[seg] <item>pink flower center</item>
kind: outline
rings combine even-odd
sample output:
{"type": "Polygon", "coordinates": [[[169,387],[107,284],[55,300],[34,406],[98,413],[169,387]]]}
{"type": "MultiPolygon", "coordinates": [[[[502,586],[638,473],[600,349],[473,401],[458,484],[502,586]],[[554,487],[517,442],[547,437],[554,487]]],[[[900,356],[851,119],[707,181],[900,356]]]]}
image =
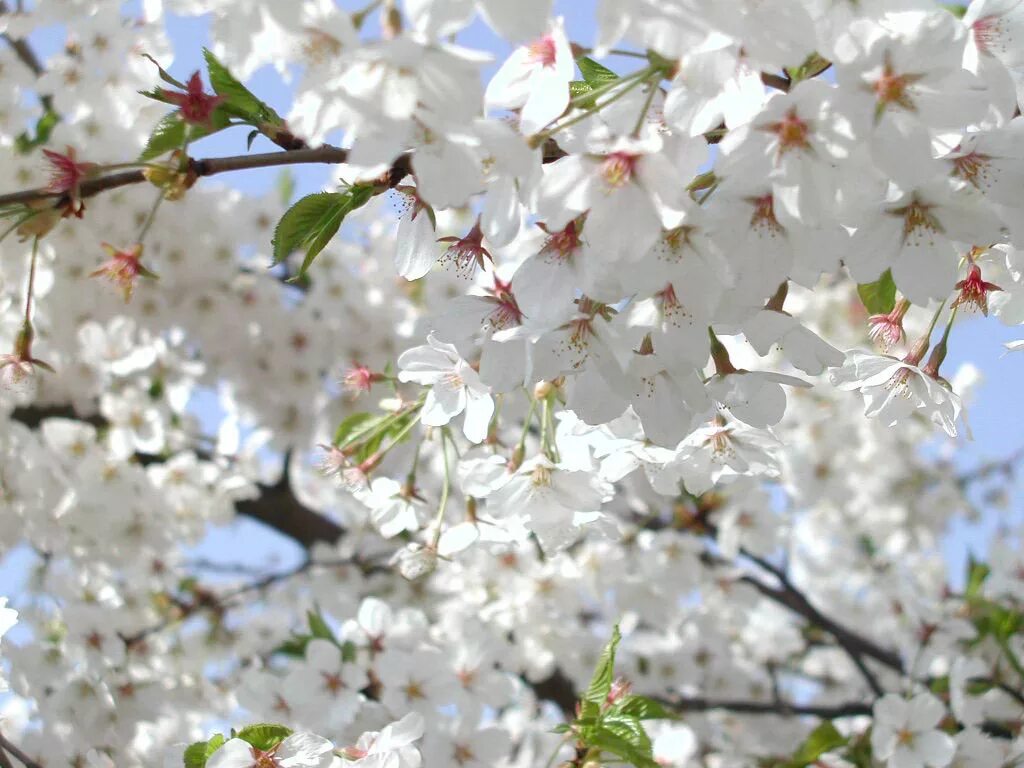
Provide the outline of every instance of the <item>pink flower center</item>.
{"type": "Polygon", "coordinates": [[[887,107],[895,105],[909,111],[915,111],[916,107],[913,101],[909,90],[912,85],[921,79],[921,75],[909,74],[897,74],[890,60],[886,57],[882,73],[871,86],[877,98],[876,117],[880,117],[887,107]]]}
{"type": "Polygon", "coordinates": [[[987,316],[988,312],[987,296],[989,292],[1002,290],[999,286],[983,280],[980,267],[973,262],[969,267],[967,277],[955,285],[960,292],[954,302],[954,306],[968,305],[972,306],[987,316]]]}
{"type": "Polygon", "coordinates": [[[776,134],[778,141],[778,151],[781,155],[792,149],[807,150],[811,148],[808,138],[810,131],[809,124],[799,117],[794,106],[788,111],[781,121],[766,125],[764,129],[776,134]]]}
{"type": "Polygon", "coordinates": [[[1002,20],[995,16],[988,16],[976,20],[972,26],[972,30],[978,50],[982,53],[992,55],[993,50],[1002,42],[1003,27],[1002,20]]]}
{"type": "Polygon", "coordinates": [[[548,34],[531,43],[528,47],[528,58],[531,63],[538,64],[544,67],[554,67],[556,63],[556,44],[553,37],[548,34]]]}
{"type": "Polygon", "coordinates": [[[632,180],[639,156],[626,152],[618,151],[608,155],[602,164],[601,173],[604,179],[610,188],[619,188],[632,180]]]}
{"type": "Polygon", "coordinates": [[[581,243],[575,221],[570,221],[563,230],[549,235],[538,255],[546,256],[549,261],[566,261],[572,258],[576,250],[580,247],[581,243]]]}
{"type": "Polygon", "coordinates": [[[954,169],[953,176],[962,179],[976,188],[980,189],[984,186],[988,186],[990,159],[987,155],[972,152],[953,160],[954,169]]]}
{"type": "Polygon", "coordinates": [[[783,232],[783,228],[778,221],[774,212],[774,201],[772,193],[755,198],[750,199],[754,207],[750,223],[750,228],[770,237],[774,237],[783,232]]]}

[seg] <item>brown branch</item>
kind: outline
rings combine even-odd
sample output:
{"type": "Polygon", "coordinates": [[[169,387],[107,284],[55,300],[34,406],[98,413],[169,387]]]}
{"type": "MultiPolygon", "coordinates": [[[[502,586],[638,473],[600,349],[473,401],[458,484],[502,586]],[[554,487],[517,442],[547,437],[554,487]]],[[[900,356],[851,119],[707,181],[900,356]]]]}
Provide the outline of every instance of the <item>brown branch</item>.
{"type": "Polygon", "coordinates": [[[834,705],[803,705],[780,701],[756,701],[740,699],[715,699],[699,697],[680,697],[657,700],[665,707],[677,712],[703,712],[721,710],[744,714],[759,715],[802,716],[812,716],[827,719],[865,715],[871,715],[872,705],[866,702],[850,702],[834,705]]]}
{"type": "Polygon", "coordinates": [[[206,589],[195,589],[190,601],[175,600],[178,613],[130,635],[119,635],[127,648],[133,648],[150,636],[203,612],[210,612],[219,619],[229,610],[239,607],[234,601],[238,598],[254,593],[262,592],[272,586],[289,580],[314,568],[331,568],[347,565],[357,566],[367,575],[387,569],[383,566],[354,556],[346,558],[321,561],[306,559],[298,565],[290,569],[269,574],[218,595],[206,589]]]}
{"type": "Polygon", "coordinates": [[[763,84],[784,92],[788,92],[792,84],[791,80],[787,76],[773,74],[764,72],[760,72],[760,78],[763,84]]]}
{"type": "Polygon", "coordinates": [[[31,758],[22,750],[12,743],[0,732],[0,750],[10,754],[22,764],[26,768],[44,768],[41,764],[31,758]]]}
{"type": "MultiPolygon", "coordinates": [[[[260,485],[260,495],[256,498],[237,502],[235,506],[236,512],[256,520],[290,538],[307,550],[317,542],[334,543],[346,532],[340,524],[302,504],[295,495],[285,473],[279,482],[272,486],[260,485]]],[[[57,417],[81,420],[97,426],[105,426],[105,420],[97,415],[79,416],[72,407],[50,405],[52,406],[30,406],[14,410],[10,418],[32,428],[38,427],[44,419],[57,417]]],[[[160,456],[140,455],[135,458],[142,464],[150,464],[162,460],[160,456]]]]}
{"type": "Polygon", "coordinates": [[[785,570],[754,554],[744,550],[742,554],[773,575],[780,582],[780,588],[772,588],[752,576],[745,576],[740,580],[752,585],[762,594],[792,610],[834,637],[836,641],[855,665],[876,696],[882,696],[884,691],[876,676],[863,660],[865,655],[903,673],[902,661],[897,653],[883,648],[870,639],[851,630],[826,616],[813,606],[808,599],[790,580],[785,570]]]}
{"type": "MultiPolygon", "coordinates": [[[[41,62],[38,57],[25,40],[12,38],[7,32],[0,35],[0,36],[12,49],[20,61],[33,72],[36,77],[41,76],[45,70],[41,62]]],[[[0,0],[0,15],[11,12],[10,11],[4,0],[0,0]]]]}
{"type": "Polygon", "coordinates": [[[318,542],[334,543],[344,535],[345,529],[340,524],[302,504],[296,497],[285,473],[279,482],[272,486],[260,486],[260,496],[255,499],[236,502],[236,512],[256,520],[290,538],[303,547],[308,549],[318,542]]]}
{"type": "MultiPolygon", "coordinates": [[[[4,32],[0,37],[11,47],[18,59],[38,77],[44,74],[45,70],[40,60],[32,48],[25,40],[15,38],[4,32]]],[[[52,110],[52,97],[47,94],[42,94],[39,99],[46,110],[52,110]]],[[[0,15],[10,12],[4,0],[0,0],[0,15]]],[[[24,12],[20,1],[17,7],[17,12],[24,12]]]]}
{"type": "Polygon", "coordinates": [[[778,588],[768,585],[751,575],[744,575],[740,581],[751,585],[766,597],[798,614],[834,637],[841,647],[849,653],[871,658],[896,671],[903,672],[903,661],[896,652],[882,647],[872,640],[853,631],[826,616],[816,609],[800,591],[789,585],[778,588]]]}
{"type": "Polygon", "coordinates": [[[527,682],[539,699],[551,701],[557,705],[567,720],[575,719],[578,698],[574,682],[560,669],[556,668],[553,673],[543,680],[535,683],[527,682]]]}
{"type": "MultiPolygon", "coordinates": [[[[328,145],[317,148],[194,160],[190,160],[190,168],[197,177],[205,177],[233,171],[289,165],[308,164],[340,164],[345,162],[348,154],[346,150],[328,145]]],[[[143,170],[139,169],[103,175],[84,181],[80,186],[78,196],[84,199],[109,190],[146,181],[143,170]]],[[[65,201],[63,193],[55,193],[44,188],[37,188],[0,195],[0,205],[26,204],[54,199],[59,207],[65,201]]],[[[401,176],[393,180],[396,185],[409,171],[408,162],[403,164],[400,157],[395,166],[405,169],[401,176]]]]}

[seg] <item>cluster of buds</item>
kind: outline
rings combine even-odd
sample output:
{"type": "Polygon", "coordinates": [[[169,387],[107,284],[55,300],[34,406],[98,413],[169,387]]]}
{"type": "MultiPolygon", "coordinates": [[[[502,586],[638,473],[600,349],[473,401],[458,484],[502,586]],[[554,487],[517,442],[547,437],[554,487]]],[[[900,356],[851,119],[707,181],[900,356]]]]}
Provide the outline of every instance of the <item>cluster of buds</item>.
{"type": "Polygon", "coordinates": [[[166,165],[155,165],[149,166],[143,170],[144,177],[154,185],[162,190],[166,200],[173,201],[181,199],[187,190],[193,186],[198,177],[194,165],[182,150],[176,150],[171,155],[166,165]]]}

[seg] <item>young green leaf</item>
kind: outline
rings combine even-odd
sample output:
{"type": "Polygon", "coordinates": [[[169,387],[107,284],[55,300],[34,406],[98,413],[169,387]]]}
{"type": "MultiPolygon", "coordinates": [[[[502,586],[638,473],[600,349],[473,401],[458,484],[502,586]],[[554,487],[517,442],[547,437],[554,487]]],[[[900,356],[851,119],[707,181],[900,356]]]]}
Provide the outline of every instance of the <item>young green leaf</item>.
{"type": "Polygon", "coordinates": [[[601,719],[601,727],[616,734],[642,753],[648,756],[652,756],[652,746],[650,738],[643,727],[640,719],[628,715],[616,714],[609,712],[601,719]]]}
{"type": "Polygon", "coordinates": [[[587,56],[581,56],[576,61],[578,67],[585,82],[592,88],[597,88],[619,79],[615,73],[587,56]]]}
{"type": "Polygon", "coordinates": [[[323,250],[338,231],[345,217],[350,213],[365,204],[373,194],[373,186],[361,185],[348,188],[344,193],[339,193],[334,206],[322,217],[318,220],[307,234],[303,244],[307,251],[297,276],[289,280],[293,281],[303,278],[318,254],[323,250]]]}
{"type": "Polygon", "coordinates": [[[968,560],[968,571],[965,590],[965,597],[971,599],[980,596],[982,587],[991,570],[989,566],[983,562],[977,561],[972,557],[968,560]]]}
{"type": "Polygon", "coordinates": [[[169,74],[151,55],[145,53],[141,55],[157,67],[160,79],[166,83],[182,90],[186,90],[186,85],[169,74]]]}
{"type": "Polygon", "coordinates": [[[645,752],[618,733],[609,729],[599,726],[590,736],[587,741],[587,746],[615,755],[636,768],[658,768],[658,764],[654,761],[651,752],[645,752]]]}
{"type": "Polygon", "coordinates": [[[630,695],[620,700],[609,710],[609,714],[618,714],[633,717],[639,720],[674,719],[678,717],[655,700],[640,695],[630,695]]]}
{"type": "Polygon", "coordinates": [[[887,314],[892,311],[895,305],[896,286],[892,277],[890,270],[886,270],[877,281],[858,285],[857,290],[863,304],[870,315],[887,314]]]}
{"type": "Polygon", "coordinates": [[[788,764],[788,768],[802,768],[814,763],[824,754],[844,746],[848,743],[848,739],[842,735],[830,721],[824,721],[812,731],[798,749],[788,764]]]}
{"type": "Polygon", "coordinates": [[[263,723],[251,725],[241,729],[237,734],[237,738],[247,742],[258,749],[264,751],[268,751],[292,734],[292,730],[284,725],[263,723]]]}
{"type": "Polygon", "coordinates": [[[613,628],[612,637],[603,650],[599,659],[587,690],[583,697],[582,715],[586,716],[596,714],[605,702],[612,685],[614,677],[614,667],[616,650],[621,637],[617,623],[613,628]]]}
{"type": "Polygon", "coordinates": [[[273,263],[279,263],[293,252],[306,244],[310,237],[310,233],[315,227],[323,226],[323,222],[331,218],[344,201],[345,195],[341,193],[322,192],[309,195],[300,199],[283,215],[276,228],[273,240],[273,263]]]}
{"type": "Polygon", "coordinates": [[[216,57],[210,50],[204,48],[203,53],[207,65],[210,82],[216,94],[225,98],[224,104],[240,117],[255,124],[262,123],[273,123],[278,124],[283,122],[278,114],[258,98],[236,78],[231,73],[216,57]]]}
{"type": "Polygon", "coordinates": [[[341,422],[336,430],[334,437],[334,445],[341,446],[353,442],[352,437],[356,437],[360,434],[364,433],[363,427],[369,426],[369,422],[379,422],[381,417],[367,412],[356,412],[348,416],[341,422]]]}
{"type": "Polygon", "coordinates": [[[26,130],[15,138],[15,150],[22,154],[26,154],[34,149],[47,143],[53,130],[60,121],[60,116],[50,108],[41,116],[34,127],[34,135],[26,130]]]}
{"type": "Polygon", "coordinates": [[[315,638],[325,639],[336,643],[336,639],[333,632],[319,612],[310,610],[307,614],[308,621],[312,636],[315,638]]]}
{"type": "Polygon", "coordinates": [[[144,149],[139,158],[142,161],[147,161],[174,150],[181,148],[185,142],[187,126],[175,111],[166,115],[160,120],[150,136],[144,149]]]}
{"type": "Polygon", "coordinates": [[[224,744],[225,740],[223,734],[217,733],[212,738],[207,741],[196,742],[187,747],[183,756],[183,760],[185,768],[205,768],[207,762],[210,756],[224,744]]]}

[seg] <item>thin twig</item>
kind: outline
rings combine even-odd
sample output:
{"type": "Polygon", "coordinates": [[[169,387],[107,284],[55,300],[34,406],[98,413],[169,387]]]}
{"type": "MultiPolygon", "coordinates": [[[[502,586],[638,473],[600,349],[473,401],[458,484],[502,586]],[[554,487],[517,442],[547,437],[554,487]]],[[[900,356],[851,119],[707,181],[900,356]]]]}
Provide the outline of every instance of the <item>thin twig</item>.
{"type": "Polygon", "coordinates": [[[0,732],[0,749],[9,754],[19,761],[26,768],[44,768],[41,764],[31,758],[22,750],[12,743],[0,732]]]}
{"type": "Polygon", "coordinates": [[[667,708],[677,712],[696,712],[722,710],[745,714],[780,715],[778,716],[795,715],[813,716],[827,719],[868,715],[872,713],[872,704],[867,702],[849,702],[836,705],[804,705],[783,701],[756,701],[741,699],[715,699],[700,697],[661,698],[658,702],[667,708]]]}

